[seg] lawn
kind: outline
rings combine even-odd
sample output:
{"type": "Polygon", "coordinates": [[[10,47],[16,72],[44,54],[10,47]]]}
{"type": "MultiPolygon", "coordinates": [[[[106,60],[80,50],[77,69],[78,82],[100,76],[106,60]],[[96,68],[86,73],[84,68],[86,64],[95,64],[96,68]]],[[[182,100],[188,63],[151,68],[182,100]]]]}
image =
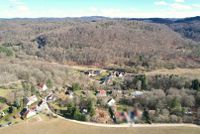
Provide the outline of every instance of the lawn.
{"type": "Polygon", "coordinates": [[[0,95],[1,97],[5,97],[9,94],[11,90],[10,89],[6,89],[0,88],[0,95]]]}
{"type": "Polygon", "coordinates": [[[137,127],[123,128],[110,128],[98,127],[83,125],[63,120],[59,119],[53,119],[49,120],[49,119],[44,120],[35,122],[25,122],[14,126],[3,128],[0,129],[0,133],[9,134],[14,134],[12,133],[19,134],[148,134],[195,134],[199,134],[200,132],[200,128],[184,127],[143,127],[135,128],[137,127]]]}

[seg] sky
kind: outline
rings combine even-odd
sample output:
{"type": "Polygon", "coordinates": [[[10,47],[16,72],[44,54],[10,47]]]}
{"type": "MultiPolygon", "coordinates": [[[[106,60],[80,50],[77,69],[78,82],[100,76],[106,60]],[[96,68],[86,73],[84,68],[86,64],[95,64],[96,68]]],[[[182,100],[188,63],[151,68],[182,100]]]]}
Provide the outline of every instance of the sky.
{"type": "Polygon", "coordinates": [[[200,0],[0,0],[0,18],[27,18],[50,17],[60,17],[58,18],[67,17],[72,17],[93,16],[117,17],[140,18],[160,17],[165,18],[178,18],[189,17],[200,16],[200,0]]]}

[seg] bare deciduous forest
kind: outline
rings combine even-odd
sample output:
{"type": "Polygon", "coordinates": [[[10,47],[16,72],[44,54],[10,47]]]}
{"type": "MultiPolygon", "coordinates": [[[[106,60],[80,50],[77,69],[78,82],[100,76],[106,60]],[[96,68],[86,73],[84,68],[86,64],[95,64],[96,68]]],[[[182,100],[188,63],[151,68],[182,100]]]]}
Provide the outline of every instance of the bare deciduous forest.
{"type": "MultiPolygon", "coordinates": [[[[1,57],[13,57],[23,59],[35,58],[64,63],[70,63],[82,65],[94,65],[103,67],[107,67],[115,65],[129,69],[135,67],[148,69],[163,68],[186,67],[199,67],[199,53],[200,47],[198,42],[184,38],[178,33],[175,32],[165,25],[161,24],[148,23],[140,21],[134,21],[115,19],[103,19],[92,21],[81,19],[39,19],[22,19],[0,20],[0,38],[1,48],[0,46],[1,57]]],[[[175,26],[177,30],[179,26],[175,26]]]]}

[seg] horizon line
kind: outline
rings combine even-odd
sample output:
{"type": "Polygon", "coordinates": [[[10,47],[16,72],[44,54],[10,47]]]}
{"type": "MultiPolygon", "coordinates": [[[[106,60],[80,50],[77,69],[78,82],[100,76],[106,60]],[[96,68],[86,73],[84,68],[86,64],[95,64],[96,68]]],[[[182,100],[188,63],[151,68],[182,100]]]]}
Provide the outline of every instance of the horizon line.
{"type": "Polygon", "coordinates": [[[117,17],[101,16],[82,16],[76,17],[78,16],[70,17],[68,16],[64,17],[12,17],[8,18],[4,17],[0,17],[0,19],[46,19],[50,18],[55,19],[64,19],[69,18],[73,19],[80,18],[90,18],[94,17],[99,18],[103,18],[118,19],[148,19],[153,18],[168,19],[180,19],[189,18],[200,17],[199,15],[195,16],[181,17],[180,18],[178,17],[174,18],[176,17],[117,17]]]}

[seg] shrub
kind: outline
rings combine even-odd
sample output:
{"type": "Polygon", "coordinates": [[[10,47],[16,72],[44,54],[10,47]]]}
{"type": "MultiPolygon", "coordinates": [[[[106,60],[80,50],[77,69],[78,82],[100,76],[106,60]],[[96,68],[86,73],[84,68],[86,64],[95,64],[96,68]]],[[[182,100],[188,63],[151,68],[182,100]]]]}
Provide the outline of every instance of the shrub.
{"type": "Polygon", "coordinates": [[[198,79],[196,79],[192,81],[192,83],[191,88],[195,90],[199,90],[200,88],[200,83],[198,79]]]}
{"type": "Polygon", "coordinates": [[[48,79],[46,83],[48,88],[52,88],[53,87],[53,83],[51,79],[48,79]]]}
{"type": "Polygon", "coordinates": [[[75,111],[73,117],[75,120],[84,121],[86,121],[86,116],[83,114],[81,114],[79,109],[77,108],[75,108],[75,111]]]}
{"type": "Polygon", "coordinates": [[[72,85],[72,89],[73,91],[80,90],[81,90],[81,87],[79,83],[73,83],[72,85]]]}
{"type": "Polygon", "coordinates": [[[7,102],[6,98],[0,96],[0,103],[6,103],[7,102]]]}
{"type": "Polygon", "coordinates": [[[170,118],[170,122],[173,123],[178,123],[179,122],[179,118],[175,115],[171,115],[170,118]]]}
{"type": "Polygon", "coordinates": [[[10,49],[6,47],[2,46],[0,46],[0,53],[2,53],[9,57],[13,56],[14,54],[14,52],[10,49]]]}

